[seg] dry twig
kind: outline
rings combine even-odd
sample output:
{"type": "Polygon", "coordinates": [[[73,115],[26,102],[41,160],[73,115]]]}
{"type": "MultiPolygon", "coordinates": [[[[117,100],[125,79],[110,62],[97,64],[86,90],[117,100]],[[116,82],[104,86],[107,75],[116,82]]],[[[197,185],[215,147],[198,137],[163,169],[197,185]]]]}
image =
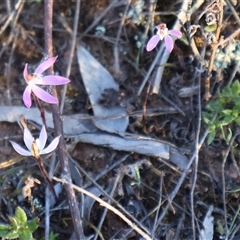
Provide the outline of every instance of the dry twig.
{"type": "Polygon", "coordinates": [[[132,222],[120,212],[120,211],[113,207],[109,204],[101,199],[97,197],[93,194],[89,192],[82,188],[78,187],[75,185],[68,182],[64,179],[60,179],[55,177],[53,177],[54,180],[62,183],[65,185],[69,185],[76,190],[92,198],[98,202],[102,206],[106,208],[111,211],[117,215],[131,227],[137,232],[145,239],[148,240],[152,240],[152,238],[143,231],[132,222]]]}
{"type": "Polygon", "coordinates": [[[240,131],[238,129],[234,135],[231,140],[223,158],[222,167],[222,192],[223,206],[224,212],[225,230],[225,239],[227,240],[229,236],[228,219],[227,207],[226,196],[226,190],[225,173],[225,165],[227,160],[228,154],[229,156],[230,151],[232,148],[235,140],[238,135],[240,135],[240,131]]]}
{"type": "MultiPolygon", "coordinates": [[[[58,154],[60,161],[62,169],[62,177],[69,183],[71,182],[71,176],[68,161],[68,157],[63,135],[63,127],[62,120],[60,114],[59,105],[51,105],[53,119],[54,123],[55,133],[57,136],[61,135],[59,142],[58,150],[58,154]]],[[[65,184],[65,189],[67,193],[68,201],[73,221],[74,228],[76,237],[78,239],[84,240],[85,238],[82,227],[82,222],[80,216],[79,208],[74,191],[70,184],[65,184]]],[[[44,21],[45,29],[44,27],[45,39],[45,54],[50,57],[53,56],[52,47],[52,29],[53,1],[45,0],[44,8],[45,16],[44,21]]],[[[57,96],[56,86],[52,86],[52,92],[54,97],[58,97],[57,96]]],[[[49,75],[53,75],[53,68],[50,68],[47,70],[49,75]]]]}
{"type": "Polygon", "coordinates": [[[217,4],[219,9],[219,17],[217,25],[217,28],[215,36],[216,42],[212,44],[212,49],[211,56],[208,67],[207,77],[205,81],[205,100],[207,101],[209,100],[211,96],[210,91],[210,82],[211,74],[213,67],[214,61],[217,51],[218,47],[218,43],[220,39],[220,35],[222,27],[223,17],[223,1],[221,0],[219,0],[217,4]]]}
{"type": "MultiPolygon", "coordinates": [[[[77,1],[76,2],[76,8],[74,20],[74,25],[72,35],[71,46],[70,51],[68,64],[65,76],[68,78],[69,78],[71,71],[72,62],[74,54],[75,47],[76,45],[76,41],[78,26],[80,11],[80,0],[79,0],[77,1]]],[[[66,95],[67,87],[69,85],[65,84],[63,90],[61,99],[60,110],[61,115],[63,112],[64,104],[66,95]]]]}

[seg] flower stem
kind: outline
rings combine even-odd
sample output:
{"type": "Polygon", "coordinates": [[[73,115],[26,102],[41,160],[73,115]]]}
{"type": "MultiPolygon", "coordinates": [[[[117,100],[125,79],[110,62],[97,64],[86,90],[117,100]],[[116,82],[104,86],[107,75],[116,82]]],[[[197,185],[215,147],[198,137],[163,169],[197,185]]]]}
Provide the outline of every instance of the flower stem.
{"type": "Polygon", "coordinates": [[[58,197],[57,196],[54,188],[53,185],[52,181],[49,179],[47,171],[46,171],[42,161],[40,157],[39,155],[39,157],[35,157],[35,158],[42,173],[48,185],[54,196],[56,201],[57,201],[58,197]]]}
{"type": "Polygon", "coordinates": [[[40,102],[38,98],[37,98],[33,92],[32,91],[32,95],[35,102],[40,112],[40,115],[42,119],[42,121],[45,127],[45,128],[47,132],[48,127],[47,129],[45,114],[44,108],[42,107],[40,102]]]}

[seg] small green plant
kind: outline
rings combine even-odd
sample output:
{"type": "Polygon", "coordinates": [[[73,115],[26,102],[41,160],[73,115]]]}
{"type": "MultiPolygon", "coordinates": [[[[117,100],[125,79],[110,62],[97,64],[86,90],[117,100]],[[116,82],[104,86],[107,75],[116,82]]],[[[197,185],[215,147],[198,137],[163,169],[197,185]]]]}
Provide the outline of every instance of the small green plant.
{"type": "Polygon", "coordinates": [[[222,48],[218,48],[214,62],[215,67],[218,69],[226,70],[231,64],[237,64],[240,60],[240,40],[235,40],[237,41],[230,41],[228,45],[226,47],[222,48]]]}
{"type": "Polygon", "coordinates": [[[60,235],[58,233],[54,233],[51,231],[49,236],[49,240],[54,240],[60,235]]]}
{"type": "Polygon", "coordinates": [[[131,182],[132,187],[133,185],[137,185],[139,188],[141,184],[141,178],[139,168],[138,166],[134,166],[135,174],[134,172],[135,178],[136,179],[131,182]]]}
{"type": "Polygon", "coordinates": [[[236,81],[230,86],[225,87],[219,95],[217,99],[210,102],[207,104],[205,113],[203,111],[203,119],[205,123],[209,126],[208,144],[212,143],[215,137],[218,132],[222,133],[223,139],[228,143],[232,136],[232,131],[229,125],[234,122],[240,126],[240,85],[239,81],[236,81]],[[213,122],[214,116],[217,116],[213,122]]]}
{"type": "Polygon", "coordinates": [[[27,221],[27,217],[25,212],[24,211],[24,210],[19,207],[18,207],[15,212],[15,216],[13,217],[9,217],[9,220],[10,224],[0,224],[0,235],[1,239],[5,240],[6,239],[14,239],[18,238],[21,240],[34,240],[32,234],[38,227],[38,218],[32,219],[34,220],[27,221]]]}

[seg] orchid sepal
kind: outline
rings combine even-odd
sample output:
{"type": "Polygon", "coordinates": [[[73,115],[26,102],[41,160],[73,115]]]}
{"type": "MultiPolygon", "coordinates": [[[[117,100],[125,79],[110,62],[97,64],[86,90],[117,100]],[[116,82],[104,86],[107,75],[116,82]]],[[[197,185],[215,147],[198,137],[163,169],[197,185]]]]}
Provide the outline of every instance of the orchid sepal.
{"type": "Polygon", "coordinates": [[[150,51],[154,49],[157,45],[159,41],[164,39],[165,45],[166,48],[168,52],[171,52],[173,50],[174,44],[174,39],[177,38],[181,38],[182,36],[182,35],[181,31],[173,29],[174,30],[168,30],[168,27],[167,29],[166,24],[162,23],[164,24],[158,24],[160,25],[156,26],[157,30],[157,32],[148,42],[146,48],[147,51],[150,51]],[[173,39],[172,37],[173,35],[173,39]]]}
{"type": "Polygon", "coordinates": [[[52,104],[57,104],[59,103],[58,99],[37,86],[35,85],[63,85],[68,83],[71,81],[67,78],[55,75],[51,75],[43,76],[42,74],[43,72],[54,64],[57,58],[57,55],[56,57],[52,57],[39,64],[34,73],[28,73],[28,64],[26,63],[24,68],[23,75],[25,80],[28,85],[25,90],[23,94],[23,101],[26,107],[30,108],[32,104],[31,95],[32,91],[35,95],[35,96],[45,102],[52,104]]]}
{"type": "Polygon", "coordinates": [[[45,148],[46,143],[47,139],[47,135],[46,131],[45,126],[43,126],[40,133],[39,138],[35,140],[30,132],[26,127],[24,130],[24,142],[28,150],[27,150],[23,148],[18,144],[12,141],[10,141],[10,142],[15,150],[17,152],[21,155],[26,156],[32,156],[36,157],[39,155],[47,154],[55,150],[57,147],[59,143],[60,136],[56,137],[49,145],[49,146],[45,148]]]}

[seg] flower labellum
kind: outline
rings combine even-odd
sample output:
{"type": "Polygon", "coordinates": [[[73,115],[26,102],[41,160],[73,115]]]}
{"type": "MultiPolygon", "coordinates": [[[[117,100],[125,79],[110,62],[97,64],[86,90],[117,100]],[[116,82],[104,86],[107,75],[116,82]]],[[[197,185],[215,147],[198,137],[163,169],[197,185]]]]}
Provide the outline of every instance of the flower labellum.
{"type": "Polygon", "coordinates": [[[23,94],[23,101],[27,108],[30,108],[32,104],[31,96],[31,92],[33,92],[36,96],[38,98],[48,103],[54,104],[58,104],[58,99],[54,97],[36,85],[63,85],[68,83],[71,81],[67,78],[63,77],[54,75],[50,75],[44,76],[42,74],[43,72],[54,64],[57,58],[57,57],[58,56],[49,58],[40,64],[36,69],[34,73],[29,74],[27,69],[28,65],[26,62],[23,74],[23,75],[26,82],[28,84],[23,94]]]}
{"type": "Polygon", "coordinates": [[[149,51],[153,50],[157,45],[159,41],[164,39],[166,48],[168,52],[170,52],[172,51],[174,46],[174,42],[171,36],[169,35],[175,36],[173,37],[181,38],[182,36],[182,35],[181,31],[177,30],[168,30],[168,27],[167,29],[166,24],[158,24],[160,25],[156,26],[157,30],[157,34],[152,37],[147,44],[146,50],[149,51]]]}
{"type": "Polygon", "coordinates": [[[47,139],[47,135],[46,131],[45,126],[43,126],[40,133],[39,137],[40,138],[35,140],[28,129],[29,128],[24,128],[24,142],[28,150],[27,150],[23,148],[18,144],[14,142],[10,141],[12,145],[16,152],[17,152],[21,155],[26,156],[32,156],[36,158],[40,158],[38,157],[43,154],[47,154],[55,150],[58,145],[60,137],[61,136],[56,137],[50,144],[48,147],[44,148],[46,144],[47,139]]]}

